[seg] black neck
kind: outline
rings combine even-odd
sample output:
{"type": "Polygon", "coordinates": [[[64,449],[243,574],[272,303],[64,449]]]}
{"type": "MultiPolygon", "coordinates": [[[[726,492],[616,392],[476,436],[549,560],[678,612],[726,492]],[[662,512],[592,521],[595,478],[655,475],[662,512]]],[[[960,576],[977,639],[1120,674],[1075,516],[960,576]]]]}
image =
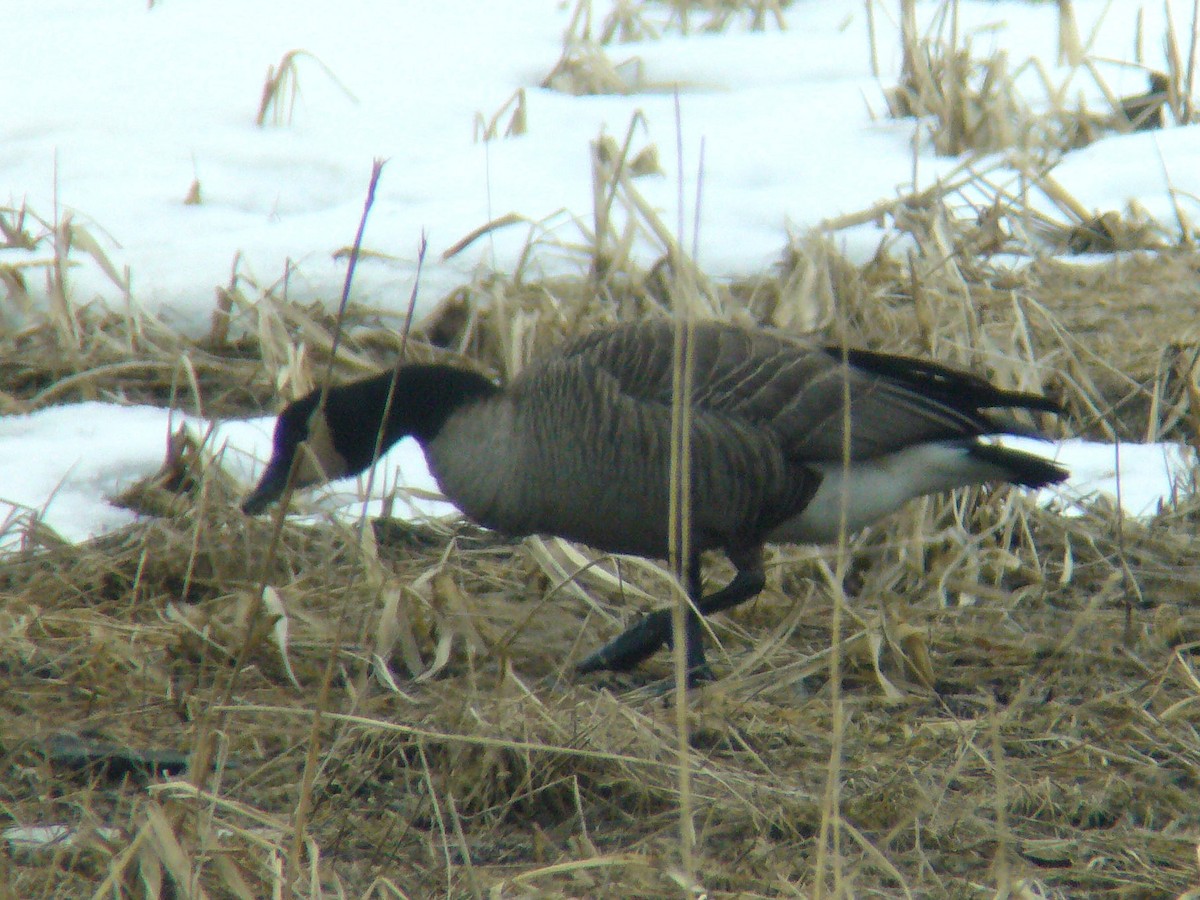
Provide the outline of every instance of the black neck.
{"type": "Polygon", "coordinates": [[[383,433],[381,452],[404,437],[411,435],[424,444],[436,437],[450,415],[462,407],[498,393],[500,389],[485,377],[475,372],[445,364],[408,364],[368,378],[331,388],[326,401],[326,417],[336,448],[354,471],[370,465],[390,390],[392,399],[383,433]]]}

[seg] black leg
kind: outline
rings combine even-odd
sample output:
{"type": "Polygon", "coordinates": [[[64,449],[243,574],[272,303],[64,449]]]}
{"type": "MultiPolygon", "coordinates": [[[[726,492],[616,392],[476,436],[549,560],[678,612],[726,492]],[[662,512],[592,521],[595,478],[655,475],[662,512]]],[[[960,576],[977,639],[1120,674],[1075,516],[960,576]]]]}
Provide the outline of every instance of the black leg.
{"type": "MultiPolygon", "coordinates": [[[[651,613],[577,665],[580,674],[603,670],[622,671],[632,668],[672,640],[671,611],[667,609],[651,613]]],[[[729,609],[758,595],[766,584],[758,549],[751,553],[734,556],[733,560],[738,567],[737,575],[727,586],[706,597],[700,597],[700,570],[698,558],[688,566],[688,589],[699,612],[704,615],[729,609]]],[[[707,667],[703,642],[703,625],[695,612],[689,610],[686,633],[686,645],[689,679],[703,680],[712,677],[707,667]]]]}
{"type": "MultiPolygon", "coordinates": [[[[704,599],[702,595],[703,585],[699,554],[694,554],[687,568],[687,591],[691,603],[686,611],[685,622],[685,659],[687,685],[694,686],[700,682],[714,680],[713,674],[707,663],[703,638],[703,624],[700,617],[692,606],[701,607],[704,599]]],[[[666,645],[673,646],[674,635],[669,615],[666,645]]]]}
{"type": "Polygon", "coordinates": [[[670,637],[671,623],[670,610],[658,610],[645,617],[578,664],[577,671],[582,674],[602,670],[623,671],[631,668],[658,650],[670,637]]]}
{"type": "MultiPolygon", "coordinates": [[[[577,672],[584,673],[601,670],[623,671],[631,668],[665,645],[670,645],[672,640],[672,609],[654,611],[577,665],[577,672]]],[[[686,644],[688,669],[706,665],[702,639],[702,625],[693,611],[689,609],[686,622],[686,644]]],[[[702,590],[701,572],[699,558],[696,553],[686,566],[686,590],[694,605],[702,590]]]]}

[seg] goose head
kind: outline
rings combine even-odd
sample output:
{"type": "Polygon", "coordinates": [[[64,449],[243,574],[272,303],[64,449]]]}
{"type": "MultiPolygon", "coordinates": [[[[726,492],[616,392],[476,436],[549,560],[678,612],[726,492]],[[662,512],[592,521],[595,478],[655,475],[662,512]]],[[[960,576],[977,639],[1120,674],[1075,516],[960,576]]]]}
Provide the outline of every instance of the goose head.
{"type": "Polygon", "coordinates": [[[284,493],[290,479],[293,489],[311,486],[362,473],[375,461],[377,446],[381,454],[405,436],[415,436],[423,445],[436,436],[450,415],[465,405],[496,393],[499,389],[480,374],[448,364],[410,364],[353,382],[328,388],[323,406],[319,388],[288,404],[279,415],[274,430],[271,458],[257,485],[243,503],[242,510],[250,516],[261,512],[284,493]]]}

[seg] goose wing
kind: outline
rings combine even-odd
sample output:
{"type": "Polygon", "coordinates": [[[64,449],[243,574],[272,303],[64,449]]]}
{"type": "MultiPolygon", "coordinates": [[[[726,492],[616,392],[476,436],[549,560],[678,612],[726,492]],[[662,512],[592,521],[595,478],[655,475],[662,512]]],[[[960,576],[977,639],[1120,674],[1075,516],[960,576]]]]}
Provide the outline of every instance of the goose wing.
{"type": "MultiPolygon", "coordinates": [[[[994,411],[1005,408],[1058,411],[1056,403],[1039,395],[1000,390],[974,374],[927,361],[869,351],[824,347],[782,333],[713,322],[696,323],[693,335],[693,408],[760,429],[769,429],[794,462],[840,460],[848,426],[851,459],[869,459],[926,442],[968,439],[991,433],[1026,431],[994,411]]],[[[642,322],[593,333],[569,347],[564,354],[608,374],[624,398],[669,409],[672,395],[674,330],[670,321],[642,322]]]]}

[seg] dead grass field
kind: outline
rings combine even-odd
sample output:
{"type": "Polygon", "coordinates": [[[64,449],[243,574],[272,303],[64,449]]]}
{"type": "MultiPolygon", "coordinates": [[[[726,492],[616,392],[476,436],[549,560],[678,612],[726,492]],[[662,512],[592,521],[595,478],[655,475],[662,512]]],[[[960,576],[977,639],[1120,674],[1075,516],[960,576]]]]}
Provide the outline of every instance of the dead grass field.
{"type": "MultiPolygon", "coordinates": [[[[644,685],[671,672],[664,657],[633,677],[555,683],[568,665],[639,611],[659,605],[669,589],[647,566],[608,559],[570,583],[580,559],[551,542],[523,546],[464,526],[442,531],[377,523],[364,537],[345,525],[284,526],[272,568],[263,571],[273,523],[242,518],[235,506],[243,490],[212,466],[141,486],[124,500],[159,516],[118,534],[74,547],[33,529],[26,550],[0,568],[5,678],[0,796],[14,823],[80,828],[73,843],[6,853],[4,878],[22,896],[77,896],[98,888],[134,896],[172,878],[213,895],[263,896],[290,871],[301,893],[361,896],[665,896],[682,894],[673,706],[644,685]],[[289,631],[284,645],[252,601],[262,580],[276,589],[289,631]],[[152,778],[140,753],[168,750],[194,764],[174,777],[152,778]],[[298,797],[310,795],[300,869],[289,869],[298,797]],[[306,755],[317,762],[304,789],[306,755]]],[[[1153,521],[1122,523],[1104,506],[1074,519],[1034,507],[1013,491],[921,502],[852,542],[844,580],[832,582],[833,551],[777,547],[768,592],[747,609],[715,619],[723,680],[689,698],[697,877],[711,897],[811,895],[816,877],[844,896],[969,896],[1008,887],[1018,896],[1176,896],[1196,881],[1196,797],[1200,555],[1194,540],[1197,506],[1188,498],[1153,521]],[[847,592],[836,703],[831,695],[831,611],[840,584],[847,592]],[[836,815],[823,804],[836,718],[840,735],[836,815]],[[823,826],[828,832],[823,877],[817,864],[823,826]]],[[[925,331],[905,266],[878,263],[859,271],[823,255],[844,318],[855,340],[974,361],[997,378],[1047,385],[1072,408],[1067,432],[1194,440],[1194,343],[1178,325],[1192,314],[1198,253],[1179,249],[1082,267],[1049,262],[969,285],[969,307],[931,278],[919,290],[934,319],[925,331]],[[1013,334],[1028,334],[1031,356],[1015,352],[1013,334]],[[989,345],[1009,352],[976,357],[970,348],[989,345]],[[1122,325],[1138,309],[1136,336],[1122,325]]],[[[631,284],[602,291],[578,281],[520,286],[498,280],[464,288],[431,328],[444,343],[453,324],[484,366],[502,370],[509,322],[527,320],[523,347],[619,313],[654,314],[655,301],[631,284]]],[[[229,415],[267,402],[267,373],[243,346],[194,347],[200,394],[229,415]]],[[[9,396],[26,403],[62,374],[37,371],[38,341],[54,341],[50,325],[26,336],[28,360],[7,354],[9,396]]],[[[771,318],[793,272],[782,271],[722,293],[722,302],[771,318]]],[[[350,348],[385,359],[394,336],[357,325],[350,348]]],[[[139,394],[138,380],[123,373],[87,382],[91,395],[139,394]]]]}
{"type": "MultiPolygon", "coordinates": [[[[242,492],[205,449],[188,444],[163,471],[119,500],[147,514],[138,525],[82,545],[68,545],[36,523],[19,523],[25,548],[0,562],[0,807],[10,821],[0,853],[0,882],[12,897],[978,897],[1200,897],[1200,543],[1200,501],[1186,492],[1152,521],[1122,520],[1103,502],[1074,518],[1036,507],[1016,491],[975,492],[918,502],[837,550],[773,547],[767,589],[758,601],[713,620],[719,681],[687,697],[688,753],[678,749],[675,700],[647,689],[673,671],[665,653],[631,676],[571,679],[570,664],[671,594],[660,568],[546,540],[511,541],[466,525],[276,523],[239,514],[242,492]],[[681,848],[681,808],[696,831],[693,858],[681,848]],[[64,826],[61,841],[32,840],[43,826],[64,826]]],[[[889,210],[915,247],[855,267],[818,236],[798,241],[777,269],[732,285],[710,282],[669,245],[671,265],[641,272],[623,257],[622,238],[598,209],[589,276],[531,283],[500,272],[461,286],[411,336],[411,355],[461,354],[503,378],[533,354],[599,322],[664,314],[683,281],[698,311],[964,363],[1010,387],[1046,388],[1067,406],[1062,433],[1125,440],[1200,441],[1198,251],[1112,217],[1101,236],[1145,248],[1081,266],[1036,255],[1022,268],[993,264],[992,253],[1018,243],[1025,212],[997,203],[993,214],[961,215],[946,196],[920,196],[889,210]]],[[[0,354],[0,411],[116,396],[232,416],[276,408],[279,386],[319,378],[335,331],[333,316],[233,284],[222,296],[210,335],[188,340],[152,319],[77,308],[5,337],[0,354]],[[302,366],[284,351],[305,344],[302,366]]],[[[355,306],[346,318],[337,378],[391,363],[398,348],[397,317],[355,306]]],[[[612,195],[657,234],[617,167],[612,195]]],[[[728,578],[726,563],[713,560],[709,579],[728,578]]],[[[1058,226],[1067,244],[1086,222],[1058,226]]]]}

